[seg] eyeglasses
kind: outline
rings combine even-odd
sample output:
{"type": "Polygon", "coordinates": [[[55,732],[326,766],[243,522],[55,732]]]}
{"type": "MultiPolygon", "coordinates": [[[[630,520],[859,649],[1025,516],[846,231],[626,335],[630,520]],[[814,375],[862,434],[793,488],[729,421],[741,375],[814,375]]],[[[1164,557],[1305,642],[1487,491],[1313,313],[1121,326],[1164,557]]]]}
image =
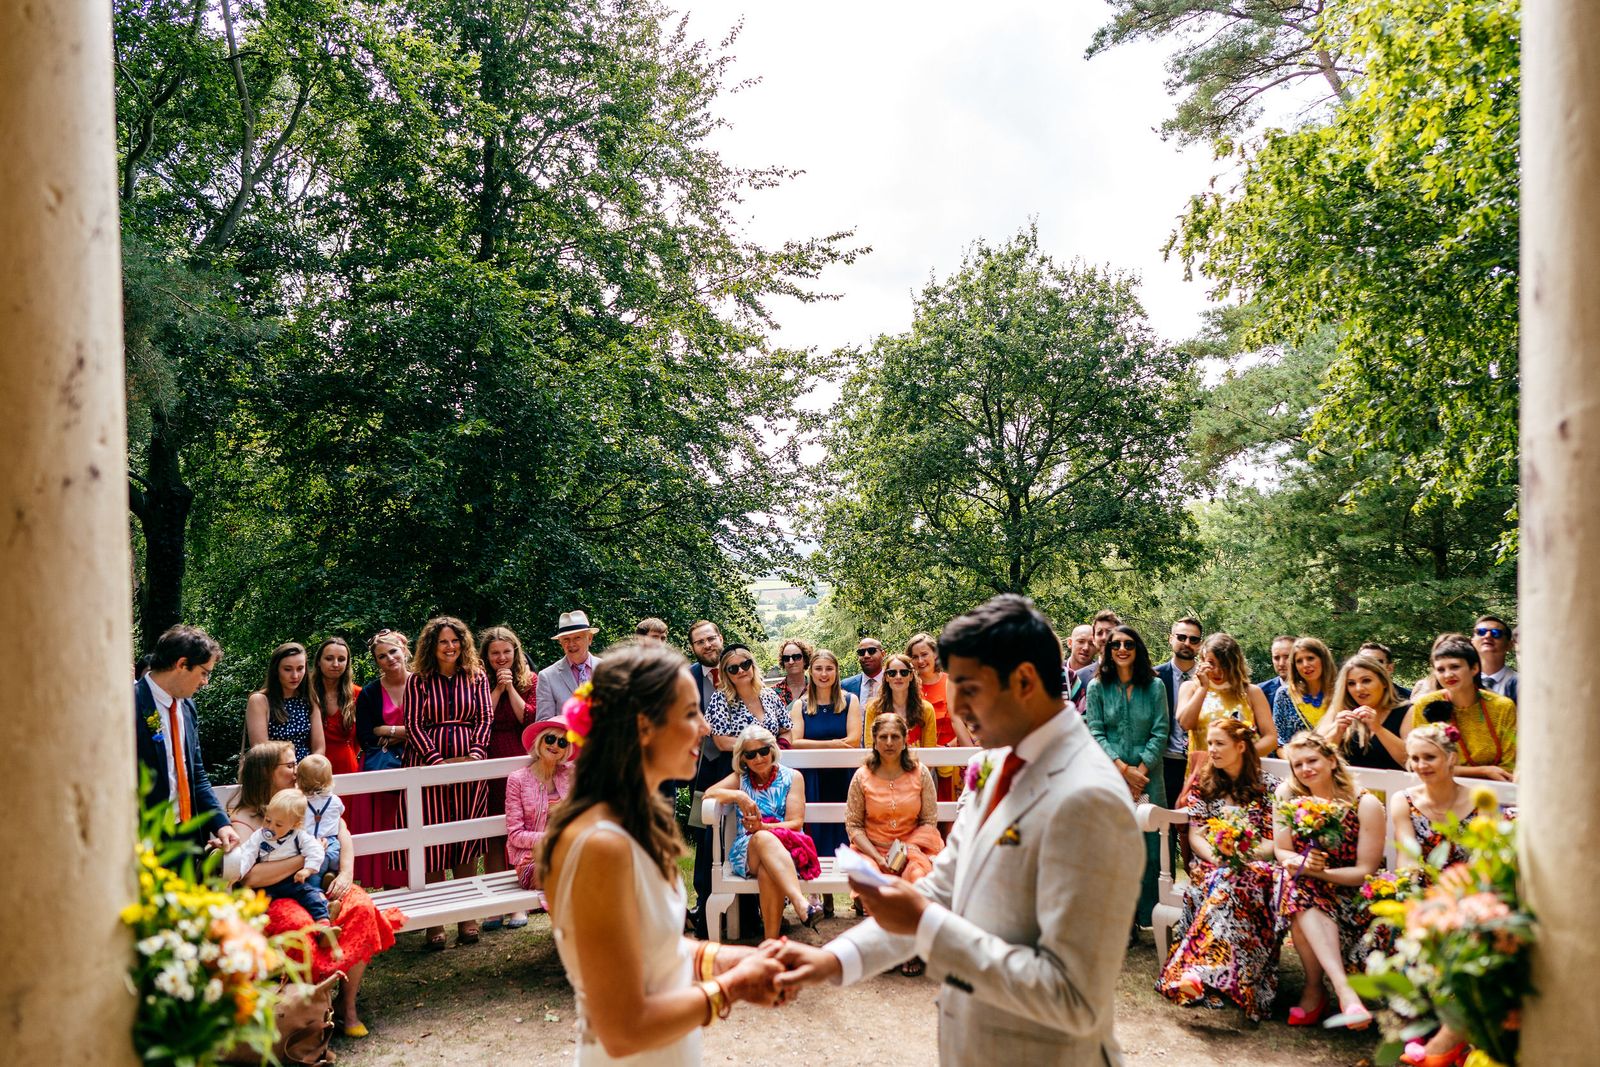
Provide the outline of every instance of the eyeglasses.
{"type": "Polygon", "coordinates": [[[731,663],[727,665],[725,669],[729,675],[736,675],[752,669],[754,665],[753,659],[747,659],[736,663],[731,663]]]}
{"type": "Polygon", "coordinates": [[[1173,634],[1173,639],[1181,643],[1198,645],[1202,639],[1199,635],[1173,634]]]}
{"type": "Polygon", "coordinates": [[[745,759],[758,759],[767,757],[771,752],[771,745],[765,745],[754,749],[747,749],[744,753],[745,759]]]}
{"type": "Polygon", "coordinates": [[[802,661],[805,656],[801,653],[796,653],[792,654],[780,655],[780,662],[785,664],[798,661],[802,661]]]}
{"type": "Polygon", "coordinates": [[[1481,637],[1488,637],[1498,640],[1506,637],[1506,630],[1494,627],[1477,627],[1474,631],[1475,635],[1481,637]]]}
{"type": "Polygon", "coordinates": [[[552,733],[547,733],[542,739],[545,744],[550,744],[562,749],[569,748],[569,742],[566,737],[552,733]]]}
{"type": "Polygon", "coordinates": [[[908,668],[887,668],[883,673],[889,677],[910,677],[914,671],[908,668]]]}
{"type": "Polygon", "coordinates": [[[881,646],[870,646],[856,649],[856,656],[863,657],[880,654],[882,650],[881,646]]]}
{"type": "Polygon", "coordinates": [[[1113,650],[1127,650],[1131,651],[1136,650],[1135,642],[1130,639],[1120,639],[1108,641],[1108,647],[1113,650]]]}

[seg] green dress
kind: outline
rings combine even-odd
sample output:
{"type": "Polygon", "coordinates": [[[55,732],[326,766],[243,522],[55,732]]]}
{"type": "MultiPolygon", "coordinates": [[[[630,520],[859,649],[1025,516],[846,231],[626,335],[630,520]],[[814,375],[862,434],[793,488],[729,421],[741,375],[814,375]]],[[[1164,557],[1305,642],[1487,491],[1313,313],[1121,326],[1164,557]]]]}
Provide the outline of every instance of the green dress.
{"type": "MultiPolygon", "coordinates": [[[[1143,765],[1151,776],[1144,793],[1151,803],[1163,807],[1167,805],[1162,774],[1163,759],[1172,727],[1165,686],[1157,677],[1144,686],[1130,686],[1097,677],[1090,682],[1086,698],[1085,721],[1091,734],[1109,756],[1131,765],[1143,765]]],[[[1158,896],[1159,860],[1159,833],[1146,833],[1145,840],[1147,856],[1137,913],[1137,924],[1148,927],[1158,896]]]]}

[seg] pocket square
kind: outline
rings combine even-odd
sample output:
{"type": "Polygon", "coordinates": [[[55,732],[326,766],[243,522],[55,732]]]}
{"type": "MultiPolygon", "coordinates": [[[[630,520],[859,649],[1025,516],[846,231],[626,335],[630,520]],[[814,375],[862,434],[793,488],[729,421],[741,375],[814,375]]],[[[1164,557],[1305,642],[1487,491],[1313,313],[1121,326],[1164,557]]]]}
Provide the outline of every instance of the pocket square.
{"type": "Polygon", "coordinates": [[[996,841],[997,846],[1015,846],[1020,845],[1021,841],[1020,833],[1016,824],[1011,824],[1000,836],[996,841]]]}

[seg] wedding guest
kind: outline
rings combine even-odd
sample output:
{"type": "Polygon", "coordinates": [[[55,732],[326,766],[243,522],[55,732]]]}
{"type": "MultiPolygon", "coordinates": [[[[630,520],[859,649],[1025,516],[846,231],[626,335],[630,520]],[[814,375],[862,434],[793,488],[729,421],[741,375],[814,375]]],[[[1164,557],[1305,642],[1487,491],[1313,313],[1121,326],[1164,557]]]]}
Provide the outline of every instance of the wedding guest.
{"type": "MultiPolygon", "coordinates": [[[[874,718],[870,754],[863,766],[854,771],[848,788],[845,825],[852,848],[910,883],[931,873],[934,857],[943,850],[944,842],[937,828],[937,805],[933,776],[916,759],[907,745],[906,720],[894,711],[883,711],[874,718]],[[897,844],[900,852],[893,864],[897,844]]],[[[899,968],[905,977],[918,977],[924,972],[923,960],[914,957],[899,968]]]]}
{"type": "Polygon", "coordinates": [[[1359,654],[1348,659],[1341,668],[1333,689],[1333,701],[1316,731],[1329,739],[1350,765],[1389,770],[1402,770],[1407,752],[1402,735],[1409,706],[1400,699],[1390,675],[1375,658],[1359,654]]]}
{"type": "Polygon", "coordinates": [[[1479,615],[1474,625],[1472,643],[1479,655],[1481,680],[1480,688],[1509,698],[1513,703],[1517,702],[1519,694],[1519,673],[1507,665],[1507,658],[1512,642],[1513,629],[1504,619],[1492,614],[1479,615]]]}
{"type": "MultiPolygon", "coordinates": [[[[521,736],[536,709],[536,681],[519,638],[508,626],[494,626],[483,631],[478,638],[479,658],[485,666],[490,682],[493,713],[488,751],[488,759],[522,757],[528,752],[521,736]]],[[[485,842],[485,873],[493,873],[508,870],[506,840],[495,836],[485,842]]],[[[504,817],[507,812],[507,784],[505,780],[493,779],[486,783],[488,802],[487,814],[491,817],[504,817]]],[[[490,916],[483,921],[482,930],[489,931],[499,929],[503,923],[510,928],[520,928],[528,923],[524,912],[514,912],[507,916],[490,916]]]]}
{"type": "Polygon", "coordinates": [[[858,673],[844,679],[843,688],[854,695],[864,705],[872,701],[882,685],[883,644],[877,637],[867,636],[860,639],[855,653],[859,669],[858,673]]]}
{"type": "MultiPolygon", "coordinates": [[[[405,687],[410,675],[408,638],[398,630],[381,629],[368,641],[368,648],[380,673],[378,678],[364,687],[356,698],[357,733],[362,747],[364,772],[393,770],[402,767],[407,737],[404,712],[405,687]]],[[[370,888],[400,888],[408,884],[405,852],[356,856],[355,877],[361,884],[370,888]]],[[[404,810],[400,792],[365,794],[370,806],[370,826],[373,832],[404,828],[404,810]]],[[[350,797],[352,803],[362,800],[361,796],[350,797]]]]}
{"type": "Polygon", "coordinates": [[[766,687],[750,647],[742,642],[723,647],[719,661],[720,687],[711,697],[705,715],[717,745],[725,751],[735,751],[738,737],[747,724],[758,723],[786,742],[792,739],[793,726],[789,713],[774,690],[766,687]]]}
{"type": "Polygon", "coordinates": [[[683,937],[684,893],[678,862],[686,851],[669,803],[660,793],[664,781],[688,779],[695,771],[697,744],[707,730],[682,655],[662,645],[626,644],[610,650],[596,671],[572,792],[552,815],[539,861],[550,898],[555,945],[575,994],[580,1033],[579,1063],[598,1064],[633,1056],[634,1062],[690,1064],[699,1062],[699,1029],[726,1015],[731,1001],[776,1002],[775,977],[782,967],[766,952],[736,946],[686,943],[683,937]]]}
{"type": "Polygon", "coordinates": [[[1184,892],[1179,938],[1157,980],[1157,991],[1177,1003],[1221,1006],[1223,998],[1236,1003],[1252,1023],[1270,1014],[1277,990],[1280,941],[1274,905],[1273,812],[1277,778],[1263,773],[1255,744],[1258,735],[1249,723],[1222,717],[1211,722],[1206,732],[1206,759],[1197,774],[1188,805],[1189,883],[1184,892]],[[1241,818],[1256,835],[1255,845],[1239,865],[1220,858],[1208,832],[1209,820],[1241,818]]]}
{"type": "Polygon", "coordinates": [[[1282,747],[1293,775],[1276,791],[1283,802],[1309,797],[1343,806],[1341,837],[1333,847],[1321,847],[1280,811],[1274,822],[1275,855],[1284,871],[1279,903],[1280,929],[1289,929],[1306,975],[1306,985],[1299,1004],[1290,1011],[1290,1026],[1311,1026],[1320,1023],[1328,1007],[1324,978],[1332,985],[1341,1015],[1349,1017],[1348,1029],[1365,1029],[1372,1017],[1348,982],[1347,971],[1363,969],[1361,940],[1371,919],[1359,888],[1382,862],[1385,839],[1385,813],[1382,803],[1369,792],[1358,790],[1342,757],[1324,736],[1301,730],[1282,747]]]}
{"type": "Polygon", "coordinates": [[[784,641],[779,647],[779,664],[784,676],[774,687],[780,699],[792,709],[795,702],[806,698],[809,685],[808,673],[815,650],[811,643],[801,639],[792,638],[784,641]]]}
{"type": "Polygon", "coordinates": [[[148,790],[144,798],[146,805],[171,803],[178,825],[203,815],[207,821],[193,843],[200,846],[212,838],[226,852],[238,847],[239,841],[218,801],[201,758],[200,734],[193,696],[207,685],[221,655],[220,645],[200,628],[180,624],[169,628],[158,639],[148,670],[133,685],[137,760],[148,773],[148,790]]]}
{"type": "MultiPolygon", "coordinates": [[[[326,755],[335,775],[357,773],[361,767],[360,745],[356,723],[355,699],[356,695],[349,644],[342,638],[336,636],[325,639],[315,647],[310,658],[315,667],[307,689],[312,717],[322,724],[326,755]]],[[[363,826],[353,832],[366,832],[367,827],[363,826]]]]}
{"type": "Polygon", "coordinates": [[[1203,633],[1199,620],[1190,615],[1173,622],[1169,632],[1170,659],[1156,668],[1156,674],[1165,687],[1169,716],[1169,734],[1161,765],[1161,771],[1166,797],[1171,801],[1181,793],[1183,783],[1187,775],[1189,743],[1188,733],[1178,725],[1176,719],[1177,697],[1182,685],[1192,677],[1197,664],[1203,633]]]}
{"type": "MultiPolygon", "coordinates": [[[[419,636],[403,701],[407,734],[406,765],[425,766],[487,759],[493,713],[489,680],[482,667],[470,629],[458,618],[442,616],[429,620],[419,636]]],[[[427,787],[423,792],[423,822],[429,824],[487,817],[487,790],[482,780],[427,787]]],[[[471,877],[484,850],[483,839],[429,846],[426,851],[427,881],[439,881],[448,870],[457,878],[471,877]]],[[[457,944],[474,944],[479,940],[479,924],[469,920],[458,923],[457,944]]],[[[427,929],[425,943],[431,951],[445,948],[445,933],[441,926],[427,929]]]]}
{"type": "Polygon", "coordinates": [[[270,657],[264,685],[248,697],[246,712],[247,747],[270,740],[287,740],[294,745],[297,760],[312,752],[326,754],[322,720],[312,714],[307,693],[307,657],[305,647],[296,642],[286,642],[275,649],[270,657]]]}
{"type": "MultiPolygon", "coordinates": [[[[710,620],[700,619],[690,625],[688,636],[694,659],[688,670],[697,690],[702,717],[708,716],[711,701],[718,693],[721,682],[720,661],[725,642],[719,626],[710,620]]],[[[706,826],[690,830],[695,843],[692,880],[695,892],[695,906],[688,914],[694,935],[703,940],[708,936],[703,905],[711,893],[711,831],[706,826]]],[[[700,795],[712,784],[722,779],[731,769],[732,738],[719,738],[708,732],[702,740],[701,756],[690,784],[691,796],[700,795]]]]}
{"type": "MultiPolygon", "coordinates": [[[[936,738],[939,747],[972,747],[973,741],[966,723],[950,711],[947,675],[939,669],[936,641],[930,634],[918,633],[910,638],[905,649],[917,672],[917,681],[922,698],[932,704],[935,710],[936,738]]],[[[938,767],[936,776],[937,798],[942,801],[954,800],[960,772],[958,767],[938,767]]]]}
{"type": "Polygon", "coordinates": [[[591,651],[593,638],[597,631],[583,611],[561,612],[556,631],[552,636],[562,649],[562,657],[538,672],[535,720],[549,719],[561,712],[566,700],[583,684],[591,679],[598,661],[591,651]]]}
{"type": "Polygon", "coordinates": [[[814,930],[823,915],[822,906],[811,903],[800,883],[820,876],[816,845],[803,829],[806,799],[804,782],[798,771],[779,764],[777,738],[761,723],[750,723],[741,730],[733,754],[733,773],[706,791],[706,798],[740,809],[739,833],[727,850],[727,862],[735,876],[757,880],[765,939],[775,939],[779,934],[786,900],[805,925],[814,930]]]}
{"type": "Polygon", "coordinates": [[[1428,721],[1452,721],[1461,735],[1462,764],[1455,772],[1457,776],[1509,781],[1515,779],[1517,748],[1517,707],[1509,698],[1477,687],[1480,665],[1477,650],[1459,635],[1447,635],[1435,644],[1433,655],[1434,676],[1440,688],[1414,700],[1408,726],[1411,730],[1428,721]]]}
{"type": "MultiPolygon", "coordinates": [[[[863,733],[863,709],[858,698],[842,689],[838,659],[829,649],[818,649],[812,657],[812,683],[804,699],[796,701],[788,712],[792,727],[791,747],[798,749],[859,749],[863,733]]],[[[803,771],[806,797],[821,803],[842,803],[846,801],[854,770],[843,768],[822,768],[803,771]]],[[[833,855],[839,846],[849,842],[842,823],[819,823],[806,827],[820,855],[833,855]]],[[[832,909],[831,896],[824,899],[825,915],[832,909]]]]}
{"type": "MultiPolygon", "coordinates": [[[[1167,802],[1162,770],[1170,726],[1165,686],[1155,673],[1142,638],[1132,627],[1119,624],[1108,638],[1094,680],[1090,683],[1084,719],[1091,735],[1111,759],[1123,779],[1135,804],[1148,802],[1164,808],[1167,802]]],[[[1158,900],[1160,834],[1145,833],[1146,863],[1131,939],[1138,926],[1150,926],[1152,910],[1158,900]]]]}
{"type": "Polygon", "coordinates": [[[911,725],[907,743],[910,747],[939,747],[936,714],[933,704],[922,696],[914,665],[911,658],[902,653],[893,653],[886,657],[884,672],[885,684],[875,701],[864,710],[863,736],[870,740],[876,715],[893,711],[911,725]]]}
{"type": "Polygon", "coordinates": [[[505,783],[505,815],[507,830],[504,852],[511,869],[516,870],[519,885],[526,890],[543,890],[543,884],[537,861],[553,807],[570,793],[572,781],[572,753],[567,735],[568,727],[565,717],[558,714],[555,718],[527,725],[520,739],[530,760],[528,766],[513,771],[505,783]]]}
{"type": "MultiPolygon", "coordinates": [[[[1393,681],[1395,669],[1394,654],[1388,645],[1375,641],[1362,643],[1358,651],[1378,662],[1393,681]]],[[[1412,696],[1412,691],[1397,682],[1393,682],[1395,693],[1400,702],[1409,702],[1412,696]]]]}
{"type": "Polygon", "coordinates": [[[1336,668],[1330,652],[1323,642],[1313,637],[1300,637],[1294,643],[1290,677],[1285,685],[1278,690],[1271,707],[1277,734],[1281,741],[1303,731],[1314,731],[1327,711],[1336,668]]]}
{"type": "Polygon", "coordinates": [[[1102,609],[1093,617],[1092,624],[1095,647],[1095,655],[1098,661],[1103,663],[1105,644],[1116,627],[1121,625],[1122,621],[1116,613],[1109,609],[1102,609]]]}
{"type": "Polygon", "coordinates": [[[1292,669],[1294,644],[1297,639],[1294,635],[1280,635],[1273,638],[1270,648],[1270,654],[1274,669],[1274,676],[1262,683],[1261,688],[1269,703],[1269,708],[1275,702],[1277,693],[1288,683],[1292,669]]]}
{"type": "MultiPolygon", "coordinates": [[[[336,972],[345,976],[335,1002],[335,1023],[346,1038],[362,1038],[369,1035],[357,1012],[357,999],[367,965],[372,957],[394,945],[394,928],[403,923],[403,915],[393,910],[380,913],[363,890],[353,884],[354,860],[347,827],[341,825],[338,834],[341,845],[340,868],[325,893],[339,934],[337,948],[315,948],[311,962],[313,979],[319,981],[336,972]]],[[[229,813],[234,830],[246,838],[265,825],[266,810],[275,793],[295,787],[297,763],[292,742],[268,741],[253,746],[240,758],[239,789],[229,813]]],[[[258,862],[238,882],[245,888],[262,888],[292,875],[302,861],[296,857],[258,862]]],[[[269,934],[306,929],[313,925],[312,916],[292,900],[274,901],[269,908],[269,934]]]]}
{"type": "Polygon", "coordinates": [[[665,644],[668,639],[668,627],[664,620],[654,617],[649,617],[639,621],[635,628],[635,634],[637,639],[654,641],[665,644]]]}
{"type": "MultiPolygon", "coordinates": [[[[1248,665],[1241,647],[1230,634],[1219,632],[1208,637],[1202,644],[1193,677],[1179,689],[1176,724],[1189,732],[1189,760],[1186,778],[1192,778],[1204,763],[1207,732],[1211,723],[1220,719],[1231,719],[1253,724],[1255,738],[1253,745],[1258,756],[1267,757],[1275,752],[1279,742],[1273,718],[1261,689],[1250,682],[1248,665]]],[[[1184,798],[1180,795],[1172,801],[1180,805],[1184,798]]]]}
{"type": "Polygon", "coordinates": [[[1086,703],[1088,683],[1093,679],[1097,664],[1093,627],[1087,623],[1072,629],[1068,642],[1068,658],[1066,662],[1067,680],[1067,702],[1081,714],[1086,703]]]}
{"type": "MultiPolygon", "coordinates": [[[[1431,857],[1447,841],[1436,827],[1447,822],[1451,814],[1464,821],[1474,812],[1471,789],[1456,782],[1454,776],[1460,759],[1459,732],[1450,724],[1429,723],[1412,730],[1406,737],[1407,768],[1421,783],[1390,797],[1389,816],[1401,870],[1418,869],[1423,859],[1442,869],[1470,858],[1463,847],[1452,843],[1437,863],[1431,857]]],[[[1451,1067],[1462,1062],[1467,1050],[1464,1037],[1448,1025],[1444,1025],[1427,1039],[1408,1042],[1399,1062],[1427,1067],[1451,1067]]]]}

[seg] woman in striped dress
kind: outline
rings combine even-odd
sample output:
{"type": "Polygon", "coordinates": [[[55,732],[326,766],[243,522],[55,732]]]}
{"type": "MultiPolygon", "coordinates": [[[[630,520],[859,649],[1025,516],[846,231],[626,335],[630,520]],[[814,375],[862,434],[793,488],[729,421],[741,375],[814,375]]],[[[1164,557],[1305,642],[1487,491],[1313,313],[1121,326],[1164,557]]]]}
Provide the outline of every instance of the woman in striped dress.
{"type": "MultiPolygon", "coordinates": [[[[425,766],[487,758],[493,719],[490,683],[480,663],[471,632],[461,620],[445,616],[430,620],[423,629],[406,686],[404,705],[407,736],[406,765],[425,766]]],[[[488,816],[487,782],[478,781],[430,787],[423,791],[423,822],[428,825],[488,816]]],[[[427,847],[426,854],[427,880],[440,881],[448,868],[456,878],[472,877],[485,848],[482,839],[427,847]]],[[[478,924],[469,921],[458,924],[458,944],[474,944],[479,938],[478,924]]],[[[427,930],[427,947],[438,950],[446,945],[442,926],[427,930]]]]}

